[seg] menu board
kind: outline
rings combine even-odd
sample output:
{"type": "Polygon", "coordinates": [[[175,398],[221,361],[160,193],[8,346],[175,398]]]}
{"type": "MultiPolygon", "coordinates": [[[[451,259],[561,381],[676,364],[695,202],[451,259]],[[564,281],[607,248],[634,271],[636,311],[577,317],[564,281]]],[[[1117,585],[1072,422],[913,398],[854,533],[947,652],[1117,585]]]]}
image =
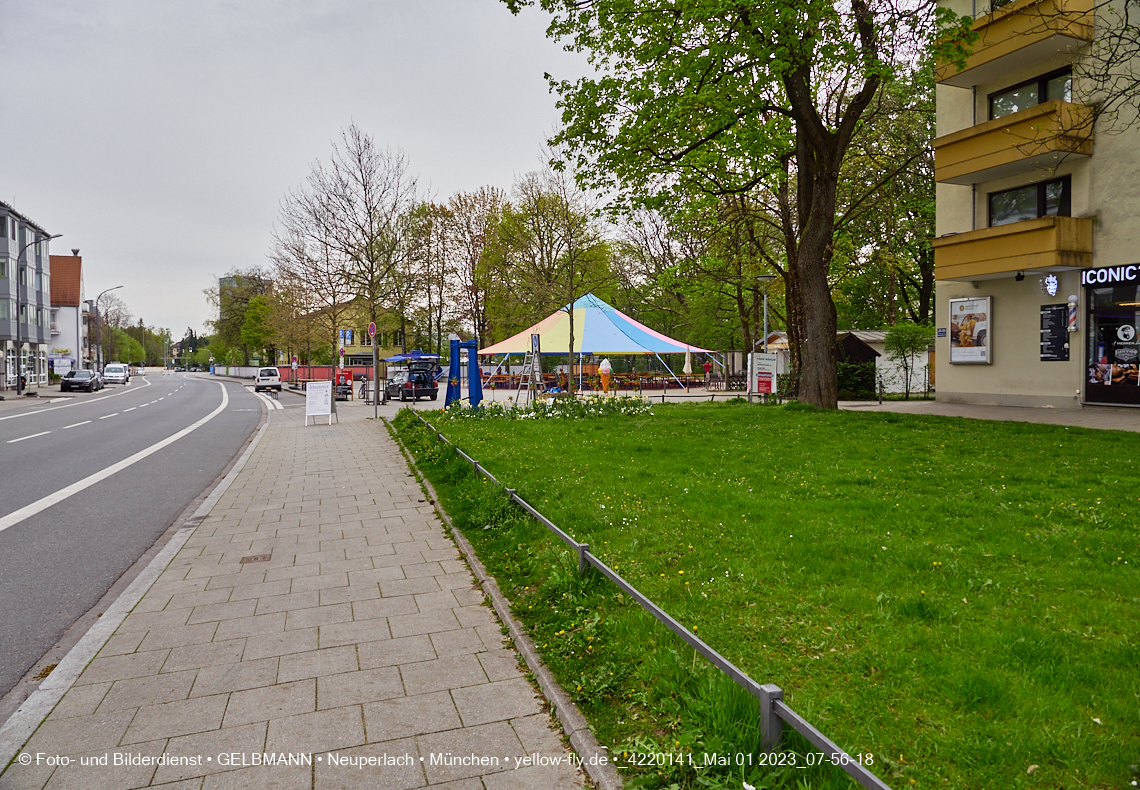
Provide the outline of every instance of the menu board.
{"type": "Polygon", "coordinates": [[[992,317],[991,297],[982,297],[971,299],[949,299],[950,317],[950,364],[992,364],[990,324],[992,317]]]}
{"type": "Polygon", "coordinates": [[[1040,361],[1069,361],[1068,305],[1064,304],[1042,305],[1040,309],[1040,361]]]}

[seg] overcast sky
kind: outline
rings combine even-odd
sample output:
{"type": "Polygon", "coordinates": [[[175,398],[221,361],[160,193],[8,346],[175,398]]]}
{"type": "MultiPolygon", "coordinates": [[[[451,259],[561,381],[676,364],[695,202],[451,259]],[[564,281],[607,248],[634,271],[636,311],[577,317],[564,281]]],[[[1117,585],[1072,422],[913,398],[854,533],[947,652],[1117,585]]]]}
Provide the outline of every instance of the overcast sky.
{"type": "Polygon", "coordinates": [[[509,189],[516,176],[539,167],[543,145],[558,119],[543,73],[569,78],[584,72],[583,60],[545,38],[546,16],[532,8],[515,18],[496,0],[0,0],[0,197],[60,238],[52,243],[53,255],[79,248],[84,262],[86,299],[113,285],[137,318],[181,337],[188,326],[200,332],[211,313],[202,293],[219,274],[266,263],[271,231],[283,194],[303,181],[311,161],[327,158],[338,131],[353,121],[381,144],[403,149],[413,171],[438,199],[488,184],[509,189]]]}

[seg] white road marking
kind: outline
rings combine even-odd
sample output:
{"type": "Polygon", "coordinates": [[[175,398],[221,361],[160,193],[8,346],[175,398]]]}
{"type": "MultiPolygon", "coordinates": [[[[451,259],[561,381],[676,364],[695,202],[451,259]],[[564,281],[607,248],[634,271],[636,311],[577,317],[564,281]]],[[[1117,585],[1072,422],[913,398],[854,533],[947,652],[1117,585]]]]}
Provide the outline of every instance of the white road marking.
{"type": "Polygon", "coordinates": [[[123,410],[123,413],[129,412],[134,410],[139,407],[131,407],[123,410]]]}
{"type": "Polygon", "coordinates": [[[217,382],[222,390],[222,401],[220,405],[200,420],[162,440],[124,459],[9,514],[0,518],[0,532],[86,489],[148,457],[204,425],[226,409],[230,400],[227,389],[223,383],[217,382]]]}
{"type": "Polygon", "coordinates": [[[142,404],[137,408],[143,408],[151,404],[147,403],[146,404],[142,404]]]}
{"type": "Polygon", "coordinates": [[[42,432],[11,440],[8,440],[7,443],[15,443],[45,435],[50,433],[51,431],[42,432]]]}
{"type": "Polygon", "coordinates": [[[65,426],[61,429],[63,430],[88,424],[92,422],[92,420],[87,420],[81,422],[65,426]]]}
{"type": "MultiPolygon", "coordinates": [[[[90,400],[81,400],[57,406],[52,406],[34,411],[0,417],[0,421],[35,415],[50,411],[96,402],[109,398],[128,393],[127,389],[119,392],[94,398],[90,400]]],[[[146,381],[144,386],[151,386],[151,382],[146,381]]]]}
{"type": "Polygon", "coordinates": [[[98,418],[99,420],[105,419],[116,416],[120,413],[113,413],[111,414],[105,415],[98,418]]]}
{"type": "Polygon", "coordinates": [[[251,389],[250,391],[258,398],[267,404],[270,411],[275,410],[283,410],[284,408],[280,402],[267,396],[260,392],[251,389]]]}

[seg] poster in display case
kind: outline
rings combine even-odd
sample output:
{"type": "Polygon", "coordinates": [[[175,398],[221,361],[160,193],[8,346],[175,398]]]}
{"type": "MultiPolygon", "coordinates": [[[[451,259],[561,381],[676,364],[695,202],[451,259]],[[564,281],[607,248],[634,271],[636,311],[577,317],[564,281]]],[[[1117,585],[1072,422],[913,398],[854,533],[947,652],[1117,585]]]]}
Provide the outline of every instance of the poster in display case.
{"type": "Polygon", "coordinates": [[[992,320],[992,308],[991,297],[950,299],[950,351],[949,360],[951,364],[992,364],[992,336],[989,330],[992,320]]]}

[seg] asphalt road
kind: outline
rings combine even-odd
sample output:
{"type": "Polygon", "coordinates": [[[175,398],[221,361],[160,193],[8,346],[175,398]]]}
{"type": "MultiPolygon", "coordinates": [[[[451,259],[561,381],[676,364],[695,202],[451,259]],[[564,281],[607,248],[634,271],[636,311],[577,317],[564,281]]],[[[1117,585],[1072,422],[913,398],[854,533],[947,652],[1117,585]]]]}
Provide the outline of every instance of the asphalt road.
{"type": "Polygon", "coordinates": [[[44,653],[56,644],[68,627],[88,611],[225,468],[260,421],[264,404],[241,385],[185,375],[159,374],[133,378],[128,386],[112,385],[94,394],[78,393],[66,401],[0,413],[0,697],[7,693],[44,653]],[[218,411],[213,417],[168,445],[64,499],[64,489],[135,455],[218,411]],[[20,514],[39,509],[23,519],[20,514]]]}

